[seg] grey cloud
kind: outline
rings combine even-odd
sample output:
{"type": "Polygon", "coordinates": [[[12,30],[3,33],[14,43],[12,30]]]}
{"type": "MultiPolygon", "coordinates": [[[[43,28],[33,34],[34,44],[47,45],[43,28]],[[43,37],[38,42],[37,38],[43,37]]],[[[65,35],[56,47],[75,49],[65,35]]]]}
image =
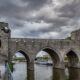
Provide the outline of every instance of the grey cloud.
{"type": "MultiPolygon", "coordinates": [[[[10,28],[11,28],[13,32],[12,33],[12,37],[18,37],[18,35],[22,37],[22,36],[25,37],[35,37],[33,38],[38,37],[38,38],[43,34],[48,34],[50,32],[56,32],[60,34],[59,36],[56,36],[56,38],[63,38],[69,35],[71,31],[65,31],[65,32],[60,28],[65,27],[66,27],[70,26],[74,28],[71,30],[74,30],[80,28],[79,25],[80,25],[79,20],[80,22],[80,1],[78,0],[74,0],[69,2],[71,3],[66,3],[62,6],[61,7],[53,5],[52,4],[51,0],[15,0],[15,2],[18,1],[18,3],[17,4],[12,1],[14,0],[0,0],[0,18],[4,17],[8,20],[5,20],[10,24],[10,28]],[[44,25],[43,28],[40,28],[36,30],[33,26],[25,25],[27,26],[23,25],[27,22],[32,23],[34,23],[32,22],[39,23],[40,25],[41,21],[43,21],[48,24],[52,23],[51,24],[53,25],[48,25],[50,26],[44,28],[44,25]],[[51,17],[50,18],[51,14],[52,13],[47,14],[48,10],[47,13],[44,9],[44,11],[39,11],[47,6],[44,5],[48,5],[48,6],[53,8],[51,12],[55,12],[56,14],[51,17]],[[32,16],[32,15],[34,11],[37,15],[36,16],[32,16]],[[26,4],[28,5],[24,5],[24,3],[26,4]],[[19,32],[16,31],[19,30],[19,32]],[[23,28],[25,29],[22,29],[23,28]]],[[[55,38],[53,34],[53,36],[48,35],[48,38],[55,38]]],[[[44,37],[45,39],[45,36],[44,37]]]]}
{"type": "Polygon", "coordinates": [[[29,5],[29,8],[36,8],[41,7],[45,4],[50,2],[50,0],[21,0],[28,3],[29,3],[30,7],[29,5]]]}
{"type": "Polygon", "coordinates": [[[79,12],[80,14],[80,0],[73,0],[72,3],[67,4],[57,9],[58,12],[62,14],[58,15],[61,17],[66,17],[71,18],[80,17],[79,14],[80,16],[79,12]]]}

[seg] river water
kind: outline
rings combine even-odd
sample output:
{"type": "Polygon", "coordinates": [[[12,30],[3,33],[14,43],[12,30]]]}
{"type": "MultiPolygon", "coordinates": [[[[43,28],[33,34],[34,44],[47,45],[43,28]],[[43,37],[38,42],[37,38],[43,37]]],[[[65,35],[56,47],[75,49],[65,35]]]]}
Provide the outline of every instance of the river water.
{"type": "MultiPolygon", "coordinates": [[[[30,79],[30,80],[80,80],[80,69],[67,69],[63,70],[57,69],[52,69],[52,66],[48,66],[44,65],[35,64],[35,73],[34,71],[35,75],[35,76],[31,73],[33,72],[30,72],[31,76],[32,76],[32,79],[29,78],[28,80],[30,79]],[[34,77],[36,78],[34,79],[33,79],[34,77]]],[[[22,62],[18,62],[20,63],[16,63],[14,66],[14,71],[12,75],[13,75],[14,80],[27,80],[27,72],[26,67],[26,63],[22,62]]]]}

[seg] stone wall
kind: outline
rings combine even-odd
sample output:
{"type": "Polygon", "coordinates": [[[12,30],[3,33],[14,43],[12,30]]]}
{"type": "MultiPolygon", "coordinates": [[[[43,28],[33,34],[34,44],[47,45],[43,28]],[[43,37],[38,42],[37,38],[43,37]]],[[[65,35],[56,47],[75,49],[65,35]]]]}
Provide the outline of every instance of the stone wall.
{"type": "Polygon", "coordinates": [[[8,41],[10,37],[10,32],[6,33],[4,30],[4,27],[8,27],[8,23],[0,22],[0,39],[1,43],[0,48],[0,64],[3,64],[4,63],[7,58],[8,60],[8,41]]]}
{"type": "Polygon", "coordinates": [[[80,28],[79,30],[73,31],[71,34],[71,39],[74,40],[80,40],[80,28]]]}

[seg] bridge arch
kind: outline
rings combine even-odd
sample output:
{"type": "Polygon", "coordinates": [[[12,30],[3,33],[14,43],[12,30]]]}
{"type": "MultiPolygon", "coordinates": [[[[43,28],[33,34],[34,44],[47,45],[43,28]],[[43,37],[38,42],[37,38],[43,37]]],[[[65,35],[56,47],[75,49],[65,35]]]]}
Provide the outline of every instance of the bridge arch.
{"type": "MultiPolygon", "coordinates": [[[[70,49],[70,51],[69,49],[65,55],[67,56],[68,60],[68,65],[66,66],[71,67],[77,67],[79,61],[79,57],[76,51],[72,49],[70,49]]],[[[65,56],[64,55],[64,57],[65,57],[65,56]]]]}
{"type": "MultiPolygon", "coordinates": [[[[26,52],[27,51],[21,50],[15,50],[17,51],[12,52],[14,51],[10,52],[13,54],[9,56],[12,58],[13,58],[14,54],[15,56],[18,51],[20,53],[25,57],[26,61],[30,61],[30,57],[29,56],[26,52]]],[[[11,59],[10,61],[12,61],[11,59]]]]}
{"type": "Polygon", "coordinates": [[[44,48],[43,51],[47,52],[51,57],[53,61],[54,65],[59,63],[60,59],[59,55],[52,49],[48,48],[44,48]]]}
{"type": "MultiPolygon", "coordinates": [[[[47,47],[44,47],[46,48],[41,48],[43,49],[39,50],[39,52],[42,51],[47,52],[50,56],[52,59],[54,69],[55,68],[59,68],[63,69],[63,66],[61,60],[62,58],[60,54],[57,50],[47,47]]],[[[37,55],[39,53],[35,54],[37,55]]],[[[35,56],[35,57],[36,57],[36,56],[35,56]]]]}
{"type": "Polygon", "coordinates": [[[17,52],[21,52],[19,53],[23,54],[27,61],[31,61],[30,60],[29,56],[24,52],[26,51],[20,50],[17,52]]]}
{"type": "MultiPolygon", "coordinates": [[[[26,65],[25,65],[26,69],[25,72],[27,76],[26,76],[28,80],[29,76],[31,76],[30,73],[31,73],[31,70],[33,75],[34,75],[33,67],[34,68],[33,64],[30,62],[30,56],[27,54],[27,51],[24,50],[16,50],[15,53],[13,53],[13,55],[12,55],[12,59],[14,55],[16,55],[16,53],[18,53],[18,52],[24,56],[25,59],[27,60],[25,62],[26,65]]],[[[24,63],[22,63],[18,65],[19,66],[19,65],[24,65],[24,63]]],[[[34,76],[32,76],[33,80],[35,79],[33,78],[34,76]]],[[[21,69],[21,70],[23,70],[21,69]]],[[[12,60],[11,60],[12,61],[12,60]]],[[[15,64],[16,64],[16,63],[15,64]]],[[[22,67],[21,67],[22,68],[22,67]]],[[[22,73],[21,73],[22,74],[22,73]]]]}

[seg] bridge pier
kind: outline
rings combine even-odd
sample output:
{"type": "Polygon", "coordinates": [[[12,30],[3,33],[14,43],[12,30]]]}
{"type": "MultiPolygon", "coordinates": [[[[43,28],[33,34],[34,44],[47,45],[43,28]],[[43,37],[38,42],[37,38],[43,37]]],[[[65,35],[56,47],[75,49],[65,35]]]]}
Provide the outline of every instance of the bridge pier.
{"type": "Polygon", "coordinates": [[[27,70],[35,71],[34,70],[34,61],[28,61],[27,64],[27,70]]]}
{"type": "Polygon", "coordinates": [[[69,75],[69,80],[80,80],[80,69],[70,69],[72,68],[68,69],[69,75]],[[74,77],[73,78],[73,76],[74,76],[74,77]]]}
{"type": "Polygon", "coordinates": [[[65,69],[65,64],[63,62],[59,62],[54,64],[53,63],[53,68],[60,69],[65,69]]]}
{"type": "Polygon", "coordinates": [[[52,80],[66,80],[65,71],[63,70],[57,69],[53,69],[53,75],[52,80]]]}
{"type": "Polygon", "coordinates": [[[27,80],[35,80],[34,71],[35,70],[28,70],[27,73],[27,80]]]}
{"type": "Polygon", "coordinates": [[[80,68],[80,62],[73,64],[72,63],[68,63],[68,67],[71,68],[80,68]]]}
{"type": "MultiPolygon", "coordinates": [[[[56,69],[65,69],[66,65],[65,67],[65,63],[60,63],[53,65],[53,68],[56,69]]],[[[75,68],[80,69],[80,62],[76,64],[74,64],[68,63],[67,66],[69,68],[75,68]]]]}
{"type": "Polygon", "coordinates": [[[34,80],[35,79],[34,74],[34,61],[30,61],[30,63],[28,60],[27,65],[27,80],[34,80]]]}

